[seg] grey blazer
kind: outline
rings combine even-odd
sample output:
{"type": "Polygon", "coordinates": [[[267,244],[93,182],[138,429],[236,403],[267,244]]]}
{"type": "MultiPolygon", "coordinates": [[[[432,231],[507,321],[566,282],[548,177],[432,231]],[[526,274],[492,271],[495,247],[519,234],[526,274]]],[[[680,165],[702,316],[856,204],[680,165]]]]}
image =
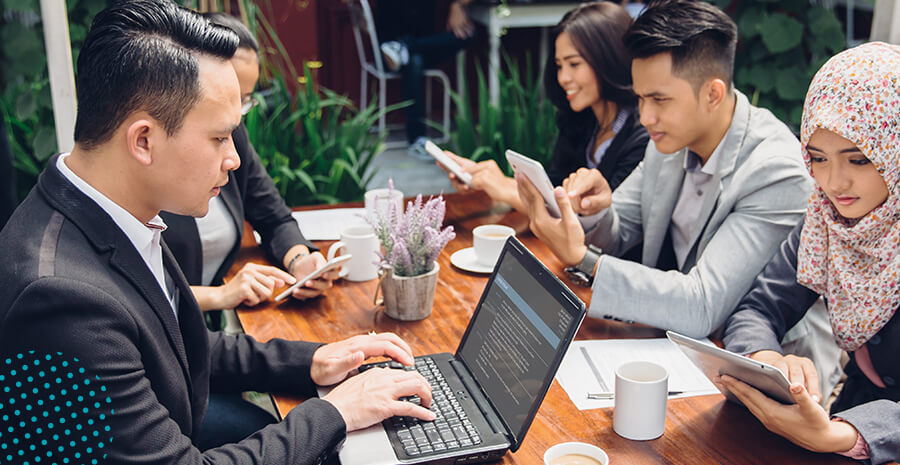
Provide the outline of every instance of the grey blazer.
{"type": "Polygon", "coordinates": [[[290,391],[312,394],[316,391],[308,373],[316,344],[276,339],[263,344],[244,335],[233,337],[207,331],[188,284],[167,247],[163,247],[164,268],[179,291],[177,319],[160,286],[130,240],[98,205],[71,184],[57,169],[55,156],[41,175],[37,184],[0,233],[0,242],[17,245],[0,247],[0,367],[7,379],[0,384],[24,396],[14,408],[4,396],[0,410],[4,414],[25,402],[39,402],[29,423],[10,414],[0,417],[4,437],[20,437],[19,449],[31,454],[53,453],[56,461],[67,456],[75,463],[89,463],[92,456],[106,455],[105,464],[307,464],[322,460],[345,436],[345,425],[339,412],[328,402],[313,398],[290,412],[282,422],[267,427],[240,442],[201,452],[192,444],[205,414],[211,386],[227,386],[233,390],[290,391]],[[45,372],[33,376],[40,362],[46,373],[56,372],[61,358],[73,366],[34,384],[45,372]],[[68,431],[80,430],[87,423],[81,442],[68,442],[68,431]],[[10,372],[10,360],[31,365],[31,371],[10,372]],[[91,429],[112,440],[99,447],[91,429]],[[93,452],[83,447],[90,440],[93,452]]]}
{"type": "Polygon", "coordinates": [[[587,241],[600,247],[608,254],[601,257],[595,277],[589,312],[593,317],[608,317],[634,321],[696,337],[705,337],[721,326],[782,241],[804,213],[811,186],[811,180],[802,160],[799,143],[787,127],[767,110],[754,107],[742,93],[736,91],[736,106],[731,126],[725,136],[713,183],[716,192],[706,198],[698,220],[703,223],[692,239],[692,247],[681,270],[663,272],[655,268],[683,182],[685,149],[674,154],[661,154],[650,142],[643,161],[613,194],[612,206],[597,226],[587,233],[587,241]],[[642,240],[643,244],[642,264],[615,258],[642,240]]]}

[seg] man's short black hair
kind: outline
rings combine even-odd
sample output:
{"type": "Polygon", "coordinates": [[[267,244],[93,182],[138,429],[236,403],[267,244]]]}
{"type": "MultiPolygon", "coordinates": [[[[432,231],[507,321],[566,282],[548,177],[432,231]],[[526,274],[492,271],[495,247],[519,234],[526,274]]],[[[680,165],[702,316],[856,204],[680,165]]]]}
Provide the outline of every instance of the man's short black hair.
{"type": "Polygon", "coordinates": [[[200,15],[166,0],[119,0],[96,15],[78,58],[76,84],[78,107],[74,138],[80,146],[89,149],[107,141],[127,117],[137,111],[142,110],[161,123],[170,136],[181,128],[185,116],[200,98],[199,67],[196,54],[201,53],[228,60],[233,56],[238,44],[238,36],[228,29],[212,25],[200,15]]]}
{"type": "Polygon", "coordinates": [[[249,29],[239,19],[232,15],[222,12],[209,12],[201,14],[213,24],[230,29],[237,34],[239,41],[238,48],[243,48],[250,49],[258,54],[259,50],[258,42],[249,29]]]}
{"type": "Polygon", "coordinates": [[[637,18],[625,37],[625,44],[634,59],[646,58],[663,53],[671,53],[673,73],[690,81],[697,90],[708,78],[721,78],[729,88],[732,83],[737,34],[737,27],[729,16],[711,4],[702,1],[680,0],[664,0],[650,3],[642,15],[637,18]]]}

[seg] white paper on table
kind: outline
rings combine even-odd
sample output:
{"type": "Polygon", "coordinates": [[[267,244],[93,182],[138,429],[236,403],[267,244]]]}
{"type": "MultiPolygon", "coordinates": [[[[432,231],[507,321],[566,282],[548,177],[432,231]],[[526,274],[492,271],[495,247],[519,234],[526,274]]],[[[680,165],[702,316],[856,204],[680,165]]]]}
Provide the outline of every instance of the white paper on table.
{"type": "MultiPolygon", "coordinates": [[[[330,209],[303,211],[296,211],[291,214],[297,222],[301,232],[307,240],[339,240],[341,232],[350,227],[369,225],[362,215],[366,214],[364,208],[336,208],[330,209]]],[[[254,231],[257,244],[261,243],[261,237],[254,231]]]]}
{"type": "Polygon", "coordinates": [[[583,346],[587,351],[609,390],[615,390],[615,369],[623,363],[637,360],[652,361],[665,367],[669,372],[668,391],[683,391],[682,394],[670,396],[671,399],[720,393],[715,386],[681,351],[675,344],[665,338],[656,339],[626,339],[575,341],[571,344],[556,375],[557,380],[579,410],[610,407],[614,406],[614,399],[588,399],[586,394],[604,391],[596,379],[581,350],[583,346]]]}

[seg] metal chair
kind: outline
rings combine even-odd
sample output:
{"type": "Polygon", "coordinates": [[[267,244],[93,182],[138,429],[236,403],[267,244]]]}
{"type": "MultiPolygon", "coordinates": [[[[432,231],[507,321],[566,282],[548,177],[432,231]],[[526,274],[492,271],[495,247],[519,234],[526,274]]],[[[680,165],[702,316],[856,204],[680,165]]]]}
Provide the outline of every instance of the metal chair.
{"type": "MultiPolygon", "coordinates": [[[[365,109],[369,105],[367,94],[368,74],[378,80],[378,103],[380,112],[378,129],[383,132],[387,130],[384,111],[386,104],[386,84],[388,79],[397,79],[402,77],[400,73],[388,71],[385,67],[381,53],[371,9],[367,0],[350,0],[348,4],[354,36],[361,66],[361,108],[365,109]]],[[[444,134],[435,142],[440,143],[448,141],[450,132],[450,82],[447,74],[438,69],[425,69],[424,74],[426,80],[425,91],[425,103],[426,113],[431,107],[431,78],[439,80],[444,87],[442,128],[444,134]]],[[[397,146],[406,146],[405,141],[397,146]]]]}

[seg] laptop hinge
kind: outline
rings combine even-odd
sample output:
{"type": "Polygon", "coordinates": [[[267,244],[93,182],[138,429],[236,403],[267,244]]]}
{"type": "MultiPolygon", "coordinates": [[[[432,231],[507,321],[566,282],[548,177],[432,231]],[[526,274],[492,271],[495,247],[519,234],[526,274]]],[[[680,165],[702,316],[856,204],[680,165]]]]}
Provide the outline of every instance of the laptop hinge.
{"type": "Polygon", "coordinates": [[[510,434],[503,424],[501,419],[497,416],[495,411],[487,400],[482,391],[463,363],[458,360],[451,360],[450,364],[469,393],[471,394],[471,398],[482,412],[493,432],[503,434],[509,438],[510,434]]]}

